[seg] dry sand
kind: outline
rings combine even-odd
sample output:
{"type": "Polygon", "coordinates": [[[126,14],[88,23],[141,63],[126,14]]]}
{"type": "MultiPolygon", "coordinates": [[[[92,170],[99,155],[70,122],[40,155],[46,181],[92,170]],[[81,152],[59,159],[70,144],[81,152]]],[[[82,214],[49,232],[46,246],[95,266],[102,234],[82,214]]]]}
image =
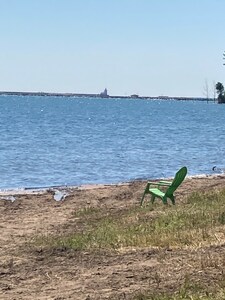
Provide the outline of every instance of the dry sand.
{"type": "MultiPolygon", "coordinates": [[[[167,251],[167,249],[128,249],[122,252],[106,252],[102,251],[98,253],[73,251],[60,251],[52,253],[43,253],[32,248],[32,239],[38,235],[46,235],[67,232],[74,223],[74,212],[85,207],[97,207],[103,210],[118,211],[123,207],[139,204],[146,182],[137,181],[130,183],[115,185],[108,185],[88,186],[60,189],[68,195],[61,201],[54,201],[54,189],[45,190],[3,191],[0,194],[0,299],[53,299],[57,300],[68,299],[131,299],[136,292],[151,288],[160,290],[161,289],[172,290],[183,280],[182,273],[187,271],[193,276],[197,277],[201,280],[210,282],[211,279],[218,275],[215,269],[208,270],[206,274],[198,272],[196,265],[193,269],[193,260],[211,253],[215,256],[225,256],[225,246],[212,247],[208,249],[203,249],[194,254],[189,250],[181,250],[167,251]],[[161,276],[160,283],[157,274],[161,276]]],[[[225,175],[203,176],[187,178],[177,191],[177,206],[185,196],[196,190],[208,190],[212,188],[225,188],[225,175]]]]}

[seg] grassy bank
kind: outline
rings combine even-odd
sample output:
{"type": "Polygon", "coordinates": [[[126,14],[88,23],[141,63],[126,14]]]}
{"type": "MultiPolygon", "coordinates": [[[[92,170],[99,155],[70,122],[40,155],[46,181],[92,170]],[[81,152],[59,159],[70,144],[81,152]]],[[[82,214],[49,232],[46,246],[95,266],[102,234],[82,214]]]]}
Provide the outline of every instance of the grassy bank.
{"type": "Polygon", "coordinates": [[[38,238],[37,242],[40,246],[50,248],[57,248],[62,247],[68,249],[81,250],[104,249],[117,249],[133,247],[139,248],[152,247],[165,247],[180,248],[188,246],[196,248],[206,245],[212,245],[221,243],[224,239],[225,219],[225,190],[205,193],[195,193],[189,196],[184,203],[176,206],[165,206],[160,202],[142,207],[138,206],[109,212],[109,211],[93,208],[87,208],[74,213],[74,222],[71,223],[71,229],[74,225],[74,231],[69,234],[65,233],[55,236],[43,236],[38,238]]]}
{"type": "MultiPolygon", "coordinates": [[[[182,269],[182,261],[179,265],[181,274],[177,273],[180,279],[178,284],[170,278],[170,283],[167,287],[166,274],[159,273],[164,269],[159,271],[151,270],[149,287],[135,294],[129,299],[140,300],[181,300],[185,299],[196,300],[200,299],[211,300],[225,299],[225,254],[220,254],[219,249],[212,253],[207,250],[224,244],[225,238],[225,190],[192,193],[175,206],[170,205],[166,206],[158,200],[153,205],[148,203],[143,207],[136,205],[119,209],[96,208],[90,207],[74,212],[72,220],[62,232],[56,235],[48,235],[36,237],[34,242],[35,246],[43,250],[52,251],[60,249],[74,251],[81,253],[88,251],[98,253],[98,251],[121,253],[134,249],[138,252],[144,249],[165,249],[180,256],[180,252],[193,253],[193,257],[188,257],[186,263],[188,267],[187,271],[182,269]],[[199,253],[198,249],[205,249],[199,253]],[[211,269],[210,275],[206,274],[211,269]],[[161,289],[162,282],[164,287],[161,289]]],[[[163,268],[167,261],[166,254],[162,251],[157,258],[163,268]]]]}

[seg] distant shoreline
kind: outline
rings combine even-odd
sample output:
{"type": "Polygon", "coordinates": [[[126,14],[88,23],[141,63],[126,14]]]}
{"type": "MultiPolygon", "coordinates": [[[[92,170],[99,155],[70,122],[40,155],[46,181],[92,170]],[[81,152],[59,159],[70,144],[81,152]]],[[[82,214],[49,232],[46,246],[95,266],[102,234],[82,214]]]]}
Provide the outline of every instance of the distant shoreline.
{"type": "Polygon", "coordinates": [[[99,94],[95,94],[77,93],[62,93],[42,92],[18,92],[0,91],[0,96],[41,96],[45,97],[49,96],[60,97],[82,97],[97,98],[101,98],[106,99],[104,98],[115,99],[121,98],[124,99],[144,99],[149,100],[147,99],[158,100],[183,100],[188,101],[186,100],[193,101],[209,101],[211,102],[216,100],[212,98],[198,97],[186,97],[158,96],[141,96],[135,95],[127,96],[115,95],[111,95],[103,96],[99,94]]]}

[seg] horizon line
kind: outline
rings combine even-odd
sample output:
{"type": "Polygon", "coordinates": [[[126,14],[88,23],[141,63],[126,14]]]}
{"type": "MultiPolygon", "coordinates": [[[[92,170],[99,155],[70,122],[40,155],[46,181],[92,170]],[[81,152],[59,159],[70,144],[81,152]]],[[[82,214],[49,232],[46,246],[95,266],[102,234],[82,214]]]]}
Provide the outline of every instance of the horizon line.
{"type": "Polygon", "coordinates": [[[170,96],[166,95],[150,96],[141,96],[137,94],[125,95],[103,95],[100,93],[84,93],[64,92],[47,92],[27,91],[0,91],[0,95],[20,95],[24,96],[28,95],[33,96],[60,96],[75,97],[73,96],[82,97],[90,97],[111,98],[131,98],[136,99],[134,98],[141,99],[191,99],[197,99],[213,100],[217,99],[212,97],[188,96],[170,96]]]}

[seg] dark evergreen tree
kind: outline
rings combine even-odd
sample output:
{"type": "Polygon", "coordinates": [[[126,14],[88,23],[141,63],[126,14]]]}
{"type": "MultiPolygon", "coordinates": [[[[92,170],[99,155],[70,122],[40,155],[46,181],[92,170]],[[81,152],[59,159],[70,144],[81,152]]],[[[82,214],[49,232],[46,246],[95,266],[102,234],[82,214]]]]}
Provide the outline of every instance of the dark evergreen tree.
{"type": "Polygon", "coordinates": [[[218,98],[218,103],[225,103],[224,87],[222,83],[221,82],[217,82],[215,87],[216,89],[217,95],[218,93],[218,97],[217,100],[218,98]]]}

